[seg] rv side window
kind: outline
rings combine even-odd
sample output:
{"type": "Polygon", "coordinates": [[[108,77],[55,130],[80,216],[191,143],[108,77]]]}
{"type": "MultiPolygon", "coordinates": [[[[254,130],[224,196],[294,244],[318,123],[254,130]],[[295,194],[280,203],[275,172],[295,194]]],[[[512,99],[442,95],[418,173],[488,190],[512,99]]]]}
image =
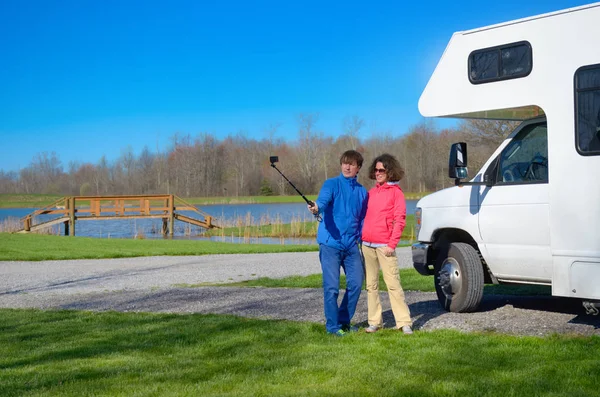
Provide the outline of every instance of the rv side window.
{"type": "Polygon", "coordinates": [[[546,123],[541,123],[526,127],[516,136],[512,140],[501,153],[499,161],[497,181],[502,184],[541,183],[548,183],[548,156],[547,127],[546,123]]]}
{"type": "Polygon", "coordinates": [[[579,153],[583,155],[600,155],[600,65],[581,67],[575,74],[575,87],[576,141],[576,147],[579,153]]]}
{"type": "Polygon", "coordinates": [[[532,52],[531,45],[527,42],[519,42],[474,51],[469,56],[469,79],[471,83],[478,84],[528,76],[532,69],[532,52]]]}

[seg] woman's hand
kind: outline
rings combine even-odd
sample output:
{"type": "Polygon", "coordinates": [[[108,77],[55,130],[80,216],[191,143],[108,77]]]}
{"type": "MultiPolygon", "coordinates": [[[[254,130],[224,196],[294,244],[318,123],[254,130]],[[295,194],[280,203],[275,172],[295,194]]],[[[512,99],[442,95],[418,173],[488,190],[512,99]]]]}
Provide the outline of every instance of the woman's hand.
{"type": "Polygon", "coordinates": [[[391,256],[395,253],[395,249],[393,249],[387,246],[382,247],[382,249],[385,256],[391,256]]]}
{"type": "Polygon", "coordinates": [[[309,211],[314,215],[316,215],[318,213],[319,209],[318,205],[315,202],[313,206],[309,205],[307,206],[309,211]]]}

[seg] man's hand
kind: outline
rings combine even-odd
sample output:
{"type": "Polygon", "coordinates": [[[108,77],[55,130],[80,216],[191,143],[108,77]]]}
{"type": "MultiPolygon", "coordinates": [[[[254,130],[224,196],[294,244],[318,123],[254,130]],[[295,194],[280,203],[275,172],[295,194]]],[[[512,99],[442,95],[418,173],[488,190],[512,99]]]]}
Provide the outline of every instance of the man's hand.
{"type": "Polygon", "coordinates": [[[382,247],[382,249],[385,256],[391,256],[395,253],[395,249],[393,249],[387,246],[382,247]]]}
{"type": "Polygon", "coordinates": [[[315,202],[312,206],[310,205],[307,206],[309,211],[314,215],[318,214],[318,210],[319,210],[318,206],[315,202]]]}

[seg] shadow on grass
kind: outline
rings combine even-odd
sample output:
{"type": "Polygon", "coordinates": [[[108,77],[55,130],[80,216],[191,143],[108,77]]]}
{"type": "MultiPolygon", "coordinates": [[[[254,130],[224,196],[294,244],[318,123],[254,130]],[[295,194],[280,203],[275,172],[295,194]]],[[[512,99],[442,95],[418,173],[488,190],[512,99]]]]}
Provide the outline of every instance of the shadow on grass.
{"type": "Polygon", "coordinates": [[[65,311],[20,311],[3,311],[10,325],[1,339],[6,346],[12,340],[19,350],[0,359],[0,368],[5,374],[7,383],[1,382],[0,390],[4,396],[36,392],[49,392],[68,385],[94,383],[94,393],[119,390],[119,381],[105,385],[106,379],[135,379],[134,383],[146,380],[156,382],[156,376],[168,377],[168,381],[192,386],[200,382],[206,382],[222,376],[223,367],[243,377],[250,376],[256,371],[272,371],[281,363],[276,357],[265,357],[271,346],[284,346],[291,350],[300,350],[307,341],[317,342],[325,337],[317,325],[288,322],[274,320],[269,322],[232,316],[214,315],[134,314],[110,312],[100,313],[65,311]],[[174,371],[168,367],[183,367],[173,360],[189,360],[195,371],[174,371]],[[220,365],[201,365],[217,358],[220,365]],[[26,374],[37,367],[36,375],[33,379],[26,374]],[[23,322],[23,312],[28,320],[23,322]]]}

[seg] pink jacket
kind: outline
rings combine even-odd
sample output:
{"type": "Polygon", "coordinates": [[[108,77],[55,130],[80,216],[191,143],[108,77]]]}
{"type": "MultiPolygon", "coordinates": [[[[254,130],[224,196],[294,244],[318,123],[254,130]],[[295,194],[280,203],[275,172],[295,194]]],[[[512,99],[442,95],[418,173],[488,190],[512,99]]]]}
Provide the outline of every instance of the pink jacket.
{"type": "Polygon", "coordinates": [[[364,222],[362,232],[362,240],[371,243],[387,244],[388,247],[395,249],[400,240],[404,228],[406,223],[406,204],[404,195],[397,182],[389,182],[382,185],[378,184],[368,192],[368,200],[366,216],[364,222]]]}

